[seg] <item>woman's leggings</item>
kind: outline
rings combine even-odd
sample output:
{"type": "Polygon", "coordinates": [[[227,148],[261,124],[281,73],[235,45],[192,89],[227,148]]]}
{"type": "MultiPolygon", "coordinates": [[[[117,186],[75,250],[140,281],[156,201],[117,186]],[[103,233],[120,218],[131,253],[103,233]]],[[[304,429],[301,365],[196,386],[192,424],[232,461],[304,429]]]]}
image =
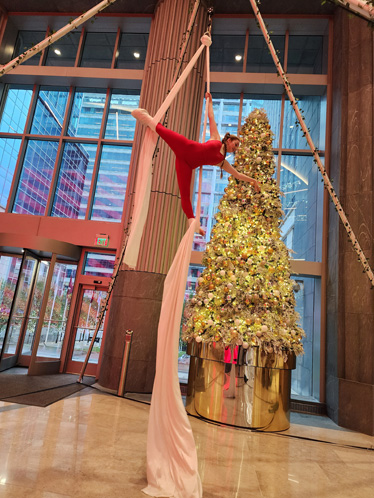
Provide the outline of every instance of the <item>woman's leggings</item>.
{"type": "Polygon", "coordinates": [[[190,198],[191,183],[193,170],[197,167],[201,165],[201,144],[188,139],[181,135],[164,127],[163,125],[159,124],[156,127],[156,131],[160,136],[169,146],[175,154],[176,158],[175,164],[178,184],[181,196],[182,209],[188,218],[194,218],[194,215],[190,198]]]}

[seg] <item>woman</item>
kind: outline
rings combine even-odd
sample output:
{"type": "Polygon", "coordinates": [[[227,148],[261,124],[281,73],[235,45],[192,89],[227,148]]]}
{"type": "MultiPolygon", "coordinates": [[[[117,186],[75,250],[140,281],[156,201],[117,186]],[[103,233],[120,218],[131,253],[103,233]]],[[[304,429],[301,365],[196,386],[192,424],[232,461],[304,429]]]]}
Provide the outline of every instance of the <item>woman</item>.
{"type": "MultiPolygon", "coordinates": [[[[154,131],[168,144],[175,154],[176,158],[176,167],[177,177],[181,198],[182,208],[186,215],[190,225],[195,220],[190,198],[190,194],[192,175],[193,170],[198,167],[204,165],[217,165],[238,180],[250,182],[258,193],[260,189],[259,184],[255,179],[240,173],[228,163],[225,157],[227,153],[235,153],[239,145],[239,141],[238,137],[227,133],[222,141],[221,140],[214,117],[212,98],[211,94],[207,92],[206,97],[208,105],[208,114],[210,129],[210,140],[204,143],[201,143],[190,140],[179,134],[166,128],[159,123],[155,123],[153,119],[145,109],[136,109],[131,113],[139,122],[150,127],[154,131]]],[[[201,227],[198,232],[204,236],[205,232],[201,227]]]]}

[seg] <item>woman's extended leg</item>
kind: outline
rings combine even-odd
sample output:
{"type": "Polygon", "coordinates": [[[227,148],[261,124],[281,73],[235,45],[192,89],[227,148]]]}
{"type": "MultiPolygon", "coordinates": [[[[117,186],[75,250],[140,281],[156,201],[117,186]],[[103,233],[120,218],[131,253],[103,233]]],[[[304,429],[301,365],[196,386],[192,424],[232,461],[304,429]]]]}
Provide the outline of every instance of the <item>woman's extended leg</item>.
{"type": "Polygon", "coordinates": [[[191,188],[192,170],[187,163],[178,157],[176,157],[176,164],[175,162],[178,184],[181,196],[181,202],[182,208],[188,219],[194,218],[194,215],[191,202],[190,195],[191,188]]]}
{"type": "Polygon", "coordinates": [[[183,136],[166,128],[158,122],[158,124],[154,123],[153,119],[145,109],[138,108],[138,109],[133,110],[131,114],[140,122],[146,126],[149,126],[152,130],[157,132],[160,136],[170,147],[176,155],[184,155],[188,153],[187,146],[191,144],[189,140],[183,136]]]}
{"type": "Polygon", "coordinates": [[[189,148],[192,142],[185,137],[171,130],[166,128],[159,123],[156,127],[156,131],[159,135],[169,146],[173,151],[177,158],[182,156],[184,160],[188,159],[189,152],[189,148]]]}

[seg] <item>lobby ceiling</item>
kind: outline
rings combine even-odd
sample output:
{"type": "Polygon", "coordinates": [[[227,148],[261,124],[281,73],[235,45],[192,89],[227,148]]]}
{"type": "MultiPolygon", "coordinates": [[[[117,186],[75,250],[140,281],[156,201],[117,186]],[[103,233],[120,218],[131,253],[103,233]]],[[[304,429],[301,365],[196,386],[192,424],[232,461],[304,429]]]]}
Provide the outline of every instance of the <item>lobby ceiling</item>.
{"type": "MultiPolygon", "coordinates": [[[[89,10],[95,3],[91,0],[0,0],[0,5],[6,12],[44,12],[77,13],[89,10]]],[[[331,14],[336,7],[330,2],[322,6],[320,0],[262,0],[260,7],[263,14],[283,14],[287,15],[296,14],[331,14]]],[[[152,14],[159,0],[118,0],[113,4],[104,10],[108,13],[125,13],[152,14]]],[[[249,0],[201,0],[206,7],[212,6],[216,14],[252,14],[252,9],[249,0]]],[[[99,0],[95,1],[99,4],[99,0]]]]}

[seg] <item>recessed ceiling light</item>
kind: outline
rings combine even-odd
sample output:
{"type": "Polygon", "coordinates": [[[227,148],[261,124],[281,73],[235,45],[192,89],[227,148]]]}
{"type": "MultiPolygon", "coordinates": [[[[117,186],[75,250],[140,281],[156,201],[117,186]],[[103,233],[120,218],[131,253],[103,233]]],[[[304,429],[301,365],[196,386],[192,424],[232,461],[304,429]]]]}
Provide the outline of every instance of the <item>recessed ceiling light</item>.
{"type": "Polygon", "coordinates": [[[242,60],[242,55],[239,55],[239,54],[235,56],[235,60],[239,62],[240,61],[242,60]]]}
{"type": "Polygon", "coordinates": [[[138,59],[140,57],[140,53],[139,52],[135,52],[133,53],[134,57],[138,59]]]}
{"type": "Polygon", "coordinates": [[[60,50],[56,48],[57,49],[54,49],[55,54],[60,56],[61,55],[61,51],[60,50]]]}

